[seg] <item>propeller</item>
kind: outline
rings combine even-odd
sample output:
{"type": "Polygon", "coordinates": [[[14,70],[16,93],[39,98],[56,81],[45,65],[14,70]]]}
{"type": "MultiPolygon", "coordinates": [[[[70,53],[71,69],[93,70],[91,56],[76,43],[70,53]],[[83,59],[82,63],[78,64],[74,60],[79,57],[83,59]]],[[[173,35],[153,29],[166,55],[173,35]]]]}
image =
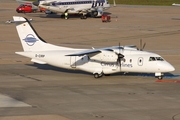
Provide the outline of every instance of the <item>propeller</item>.
{"type": "MultiPolygon", "coordinates": [[[[120,53],[120,49],[123,47],[120,47],[120,43],[119,42],[119,46],[118,49],[119,47],[119,52],[117,53],[116,51],[116,54],[118,58],[117,57],[117,62],[120,66],[120,71],[121,69],[121,59],[124,58],[124,55],[120,53]]],[[[124,48],[123,49],[124,51],[124,48]]]]}
{"type": "Polygon", "coordinates": [[[140,39],[140,49],[138,50],[143,51],[144,47],[145,49],[146,43],[144,43],[142,47],[142,39],[140,39]]]}

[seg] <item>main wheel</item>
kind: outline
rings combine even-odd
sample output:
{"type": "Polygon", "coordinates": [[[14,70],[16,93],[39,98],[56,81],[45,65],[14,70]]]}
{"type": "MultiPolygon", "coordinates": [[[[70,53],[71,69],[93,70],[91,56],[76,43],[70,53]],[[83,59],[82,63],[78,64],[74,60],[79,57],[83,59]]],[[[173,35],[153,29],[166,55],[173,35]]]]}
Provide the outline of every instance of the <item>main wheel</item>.
{"type": "Polygon", "coordinates": [[[99,74],[97,73],[95,73],[94,76],[94,78],[99,78],[99,74]]]}
{"type": "Polygon", "coordinates": [[[95,17],[93,18],[97,17],[98,13],[99,12],[96,11],[92,12],[92,17],[95,17]]]}
{"type": "Polygon", "coordinates": [[[87,16],[82,14],[80,18],[83,19],[87,19],[87,16]]]}

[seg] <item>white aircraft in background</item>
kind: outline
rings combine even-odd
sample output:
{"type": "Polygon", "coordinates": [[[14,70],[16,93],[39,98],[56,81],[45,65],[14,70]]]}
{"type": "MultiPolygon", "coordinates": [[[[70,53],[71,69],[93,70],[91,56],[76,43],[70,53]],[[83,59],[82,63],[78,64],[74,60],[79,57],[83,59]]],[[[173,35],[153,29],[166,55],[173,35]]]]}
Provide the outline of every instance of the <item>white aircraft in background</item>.
{"type": "Polygon", "coordinates": [[[172,5],[175,6],[180,6],[180,4],[173,3],[172,5]]]}
{"type": "Polygon", "coordinates": [[[36,63],[43,64],[49,64],[54,66],[63,68],[68,69],[80,70],[88,72],[93,74],[95,78],[103,77],[101,76],[105,75],[109,75],[115,73],[122,72],[126,72],[155,73],[155,76],[159,79],[163,79],[163,73],[168,72],[174,71],[176,69],[172,65],[163,59],[160,55],[153,53],[139,50],[133,46],[115,46],[96,49],[77,49],[59,46],[54,45],[46,42],[40,37],[32,26],[30,22],[27,18],[15,16],[13,18],[16,24],[16,28],[22,45],[24,51],[20,52],[16,52],[16,54],[31,58],[31,61],[36,63]]]}
{"type": "Polygon", "coordinates": [[[38,0],[37,2],[33,2],[34,5],[37,6],[41,7],[56,13],[61,13],[63,14],[67,12],[67,13],[72,14],[80,14],[82,19],[86,19],[88,14],[89,14],[93,17],[103,16],[102,15],[104,10],[110,8],[110,4],[109,4],[108,0],[55,0],[57,1],[51,0],[38,0]]]}

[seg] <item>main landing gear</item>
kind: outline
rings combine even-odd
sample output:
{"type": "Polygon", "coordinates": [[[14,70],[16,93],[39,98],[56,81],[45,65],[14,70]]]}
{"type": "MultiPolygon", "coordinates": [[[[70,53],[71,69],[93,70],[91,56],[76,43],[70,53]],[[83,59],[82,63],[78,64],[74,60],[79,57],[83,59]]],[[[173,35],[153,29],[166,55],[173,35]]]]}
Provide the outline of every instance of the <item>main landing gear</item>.
{"type": "Polygon", "coordinates": [[[100,73],[94,73],[94,78],[99,78],[103,76],[103,73],[98,74],[100,73]]]}
{"type": "Polygon", "coordinates": [[[81,19],[87,19],[87,16],[82,14],[81,17],[81,19]]]}

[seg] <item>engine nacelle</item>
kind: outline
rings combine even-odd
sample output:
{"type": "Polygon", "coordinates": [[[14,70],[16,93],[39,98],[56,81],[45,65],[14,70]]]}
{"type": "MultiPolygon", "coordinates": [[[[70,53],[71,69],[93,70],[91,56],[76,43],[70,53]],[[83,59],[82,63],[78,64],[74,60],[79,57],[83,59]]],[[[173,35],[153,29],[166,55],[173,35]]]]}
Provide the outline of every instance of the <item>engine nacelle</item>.
{"type": "Polygon", "coordinates": [[[94,17],[101,17],[103,13],[103,8],[101,7],[96,8],[98,9],[93,10],[92,15],[94,17]]]}
{"type": "Polygon", "coordinates": [[[98,15],[97,13],[97,17],[101,17],[103,14],[103,9],[104,8],[100,7],[97,9],[98,15]]]}
{"type": "Polygon", "coordinates": [[[92,57],[91,56],[91,60],[94,60],[102,62],[111,62],[111,63],[113,62],[117,62],[118,57],[114,52],[104,51],[103,52],[96,55],[92,57]]]}

